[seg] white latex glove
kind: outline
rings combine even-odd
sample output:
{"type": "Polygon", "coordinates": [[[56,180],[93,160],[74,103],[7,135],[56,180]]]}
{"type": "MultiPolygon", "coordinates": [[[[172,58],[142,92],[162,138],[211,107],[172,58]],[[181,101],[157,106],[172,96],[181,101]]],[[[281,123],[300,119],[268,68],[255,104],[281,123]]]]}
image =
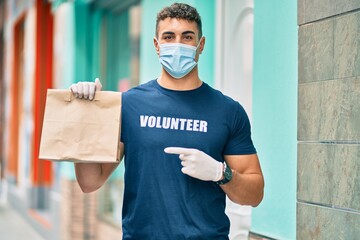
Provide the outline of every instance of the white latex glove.
{"type": "Polygon", "coordinates": [[[94,99],[95,93],[97,91],[101,91],[102,87],[102,85],[98,77],[97,79],[96,77],[95,82],[79,82],[70,86],[70,90],[72,91],[76,98],[83,99],[81,98],[92,100],[94,99]]]}
{"type": "Polygon", "coordinates": [[[169,147],[164,149],[165,152],[169,154],[178,154],[181,161],[182,169],[181,169],[183,173],[195,178],[206,181],[219,181],[223,176],[223,164],[217,161],[210,156],[203,152],[197,149],[186,148],[176,147],[169,147]]]}

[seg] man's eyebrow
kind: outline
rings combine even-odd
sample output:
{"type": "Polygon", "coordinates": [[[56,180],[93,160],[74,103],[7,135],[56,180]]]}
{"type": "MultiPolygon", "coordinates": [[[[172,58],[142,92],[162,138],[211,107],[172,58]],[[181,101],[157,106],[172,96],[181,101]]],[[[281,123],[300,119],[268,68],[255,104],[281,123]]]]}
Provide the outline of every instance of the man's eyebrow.
{"type": "Polygon", "coordinates": [[[167,34],[172,35],[176,33],[169,31],[166,32],[163,32],[162,35],[166,35],[167,34]]]}
{"type": "MultiPolygon", "coordinates": [[[[186,31],[182,32],[182,35],[193,34],[195,35],[195,32],[193,31],[187,30],[189,31],[186,31]]],[[[171,31],[165,31],[167,32],[163,32],[162,35],[175,35],[175,33],[171,31]]]]}
{"type": "Polygon", "coordinates": [[[188,30],[190,31],[185,31],[181,34],[183,35],[190,34],[195,34],[195,32],[188,30]]]}

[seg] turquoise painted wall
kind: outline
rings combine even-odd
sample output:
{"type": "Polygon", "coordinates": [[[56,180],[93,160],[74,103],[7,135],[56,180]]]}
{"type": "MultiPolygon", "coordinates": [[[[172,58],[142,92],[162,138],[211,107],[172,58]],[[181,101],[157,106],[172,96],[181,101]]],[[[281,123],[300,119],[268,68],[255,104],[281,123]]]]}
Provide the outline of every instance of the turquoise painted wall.
{"type": "Polygon", "coordinates": [[[118,15],[115,15],[110,13],[106,15],[107,29],[106,46],[107,56],[105,68],[106,68],[106,75],[103,77],[106,81],[106,89],[111,90],[118,90],[118,80],[125,78],[130,79],[130,67],[131,51],[130,47],[129,24],[129,11],[125,11],[118,15]]]}
{"type": "Polygon", "coordinates": [[[278,239],[296,239],[296,177],[297,155],[297,1],[287,1],[277,0],[269,1],[255,0],[254,25],[254,64],[253,87],[253,136],[259,155],[265,178],[265,194],[264,199],[260,206],[253,211],[253,231],[278,239]]]}
{"type": "MultiPolygon", "coordinates": [[[[161,67],[153,43],[153,39],[155,35],[156,15],[163,7],[168,6],[177,1],[167,0],[159,0],[155,1],[151,0],[142,0],[142,21],[140,51],[140,82],[143,83],[156,78],[160,75],[161,67]]],[[[215,0],[208,0],[204,1],[200,0],[185,0],[181,2],[194,6],[198,11],[202,19],[203,34],[206,38],[206,43],[205,48],[199,59],[199,74],[201,79],[211,85],[214,85],[214,56],[215,26],[215,0]]]]}
{"type": "Polygon", "coordinates": [[[93,81],[96,77],[100,77],[104,90],[117,90],[118,79],[129,78],[130,72],[130,56],[129,17],[129,12],[125,11],[119,14],[114,14],[110,11],[99,9],[92,9],[89,4],[80,1],[74,3],[75,7],[75,17],[74,21],[75,29],[75,35],[74,39],[75,49],[75,63],[76,67],[74,73],[74,82],[83,81],[93,81]]]}

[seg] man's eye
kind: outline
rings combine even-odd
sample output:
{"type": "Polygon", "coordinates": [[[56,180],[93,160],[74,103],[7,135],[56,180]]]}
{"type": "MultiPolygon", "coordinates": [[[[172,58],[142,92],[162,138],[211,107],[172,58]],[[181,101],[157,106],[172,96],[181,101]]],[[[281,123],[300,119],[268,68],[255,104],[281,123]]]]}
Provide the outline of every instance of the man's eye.
{"type": "Polygon", "coordinates": [[[165,36],[164,39],[167,40],[172,39],[172,36],[165,36]]]}
{"type": "Polygon", "coordinates": [[[184,38],[188,40],[192,40],[194,38],[191,36],[185,36],[184,38]]]}

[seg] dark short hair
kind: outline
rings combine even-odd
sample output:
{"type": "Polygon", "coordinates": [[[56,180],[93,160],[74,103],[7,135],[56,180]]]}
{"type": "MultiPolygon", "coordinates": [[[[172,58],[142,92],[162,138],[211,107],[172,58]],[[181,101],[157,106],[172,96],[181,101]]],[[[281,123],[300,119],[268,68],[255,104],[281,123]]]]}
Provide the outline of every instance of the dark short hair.
{"type": "Polygon", "coordinates": [[[157,14],[155,36],[158,37],[158,25],[160,21],[165,19],[169,17],[172,18],[182,19],[196,22],[198,28],[199,34],[199,40],[202,36],[202,25],[201,18],[197,10],[193,7],[187,4],[181,3],[173,3],[171,6],[165,7],[157,14]]]}

